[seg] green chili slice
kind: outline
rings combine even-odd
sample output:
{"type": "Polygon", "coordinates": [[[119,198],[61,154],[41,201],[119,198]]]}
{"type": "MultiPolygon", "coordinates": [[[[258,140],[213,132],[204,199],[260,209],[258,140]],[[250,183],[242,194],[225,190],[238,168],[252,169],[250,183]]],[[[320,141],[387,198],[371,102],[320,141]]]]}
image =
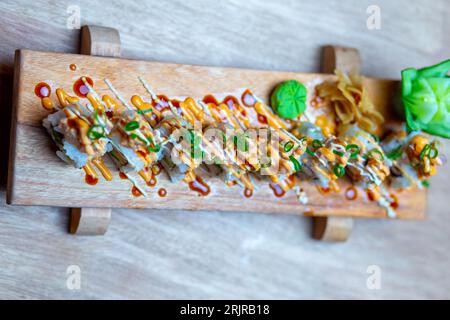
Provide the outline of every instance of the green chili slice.
{"type": "Polygon", "coordinates": [[[132,121],[128,122],[125,126],[125,130],[128,131],[132,131],[139,128],[139,123],[136,121],[132,121]]]}
{"type": "Polygon", "coordinates": [[[426,144],[422,150],[420,154],[420,160],[423,160],[424,157],[429,155],[430,150],[431,148],[431,144],[426,144]]]}
{"type": "Polygon", "coordinates": [[[285,143],[284,146],[284,151],[287,152],[291,151],[294,146],[294,142],[293,141],[289,141],[285,143]]]}
{"type": "Polygon", "coordinates": [[[337,150],[333,150],[333,153],[339,156],[339,157],[343,157],[344,155],[344,153],[337,150]]]}
{"type": "Polygon", "coordinates": [[[367,154],[368,157],[374,158],[373,154],[375,153],[379,155],[379,159],[380,161],[384,161],[384,156],[382,152],[378,149],[374,149],[370,150],[367,154]]]}
{"type": "Polygon", "coordinates": [[[313,139],[312,146],[316,149],[321,148],[323,144],[322,143],[320,140],[316,139],[314,141],[313,139]]]}
{"type": "Polygon", "coordinates": [[[291,155],[290,157],[289,155],[289,158],[293,164],[294,166],[295,171],[297,172],[301,170],[302,168],[302,166],[298,160],[296,159],[291,155]]]}
{"type": "Polygon", "coordinates": [[[309,148],[307,148],[306,151],[310,156],[315,156],[315,153],[309,148]]]}
{"type": "Polygon", "coordinates": [[[341,177],[345,174],[345,170],[343,166],[338,164],[337,164],[333,167],[333,171],[336,176],[340,178],[341,177]]]}
{"type": "Polygon", "coordinates": [[[153,111],[153,109],[151,108],[147,108],[149,109],[141,109],[137,110],[138,115],[139,114],[143,114],[148,113],[153,111]]]}
{"type": "Polygon", "coordinates": [[[360,149],[358,145],[354,144],[350,144],[346,146],[346,151],[350,151],[350,158],[354,159],[355,158],[359,155],[360,149]]]}
{"type": "Polygon", "coordinates": [[[439,154],[438,150],[437,149],[434,145],[432,145],[428,153],[429,158],[432,159],[436,159],[439,154]]]}
{"type": "Polygon", "coordinates": [[[99,139],[103,137],[104,137],[104,127],[100,125],[94,125],[90,127],[87,133],[88,137],[93,140],[95,139],[99,139]]]}

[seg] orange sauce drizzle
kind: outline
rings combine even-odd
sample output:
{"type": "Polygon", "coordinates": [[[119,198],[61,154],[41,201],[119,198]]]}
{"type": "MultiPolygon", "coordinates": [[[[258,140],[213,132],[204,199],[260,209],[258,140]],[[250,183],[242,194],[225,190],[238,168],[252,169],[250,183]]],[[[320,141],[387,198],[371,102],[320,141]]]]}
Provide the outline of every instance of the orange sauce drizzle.
{"type": "Polygon", "coordinates": [[[75,102],[79,100],[77,99],[79,98],[68,95],[64,89],[59,88],[57,89],[56,90],[56,94],[59,102],[62,107],[66,107],[66,106],[75,102]]]}
{"type": "Polygon", "coordinates": [[[392,199],[393,200],[390,204],[390,206],[394,209],[398,209],[399,205],[398,198],[396,195],[392,194],[390,194],[390,196],[392,199]]]}
{"type": "Polygon", "coordinates": [[[92,162],[98,168],[102,175],[107,181],[111,181],[113,177],[110,171],[106,166],[101,158],[99,158],[92,160],[92,162]]]}
{"type": "Polygon", "coordinates": [[[191,190],[196,191],[199,195],[204,196],[208,195],[210,193],[210,189],[209,185],[205,183],[201,177],[197,176],[193,181],[189,182],[189,187],[191,190]]]}

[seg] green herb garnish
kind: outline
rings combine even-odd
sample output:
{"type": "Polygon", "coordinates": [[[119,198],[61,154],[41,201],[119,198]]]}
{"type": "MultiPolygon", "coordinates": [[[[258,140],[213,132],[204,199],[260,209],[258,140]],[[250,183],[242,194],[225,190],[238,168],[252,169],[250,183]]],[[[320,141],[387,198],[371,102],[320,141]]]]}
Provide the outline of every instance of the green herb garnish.
{"type": "Polygon", "coordinates": [[[338,164],[337,164],[333,167],[333,171],[336,176],[340,178],[341,177],[345,174],[345,170],[344,167],[338,164]]]}
{"type": "Polygon", "coordinates": [[[88,137],[93,140],[96,139],[100,139],[100,138],[104,137],[104,127],[100,125],[92,125],[89,129],[87,133],[88,137]]]}
{"type": "Polygon", "coordinates": [[[337,150],[334,150],[333,148],[333,153],[339,156],[339,157],[343,157],[344,155],[344,153],[337,150]]]}
{"type": "Polygon", "coordinates": [[[285,143],[284,146],[284,151],[287,152],[291,151],[294,146],[294,142],[293,141],[289,141],[285,143]]]}
{"type": "Polygon", "coordinates": [[[350,151],[351,152],[350,157],[351,159],[355,159],[359,155],[360,149],[358,145],[354,144],[350,144],[346,146],[346,151],[350,151]]]}
{"type": "Polygon", "coordinates": [[[130,121],[132,122],[128,122],[125,126],[126,127],[124,127],[126,131],[132,131],[138,129],[140,125],[139,124],[137,121],[130,121]]]}
{"type": "Polygon", "coordinates": [[[290,157],[289,155],[289,158],[293,164],[294,166],[295,171],[297,172],[301,170],[302,168],[302,166],[298,160],[296,159],[291,155],[290,157]]]}
{"type": "Polygon", "coordinates": [[[148,113],[153,111],[153,109],[151,108],[147,108],[149,109],[141,109],[137,110],[138,115],[139,114],[143,114],[148,113]]]}
{"type": "Polygon", "coordinates": [[[387,154],[386,153],[387,158],[391,159],[392,160],[398,160],[396,159],[400,158],[403,153],[403,145],[399,145],[397,148],[387,154]]]}
{"type": "Polygon", "coordinates": [[[316,149],[321,148],[323,145],[321,141],[317,139],[314,139],[312,143],[312,146],[316,149]]]}

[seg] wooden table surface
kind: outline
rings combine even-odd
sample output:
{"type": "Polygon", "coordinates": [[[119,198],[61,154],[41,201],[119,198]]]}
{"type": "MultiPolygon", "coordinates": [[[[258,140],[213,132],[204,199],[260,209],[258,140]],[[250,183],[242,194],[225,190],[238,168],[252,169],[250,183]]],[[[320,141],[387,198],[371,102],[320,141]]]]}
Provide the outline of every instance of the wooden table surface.
{"type": "Polygon", "coordinates": [[[319,70],[320,47],[326,43],[359,47],[363,60],[363,74],[374,76],[398,78],[402,67],[429,65],[448,57],[450,1],[384,1],[264,1],[128,1],[9,1],[0,1],[0,131],[0,191],[0,298],[323,298],[450,298],[450,212],[448,203],[450,165],[443,168],[431,183],[427,221],[358,220],[348,243],[332,244],[311,240],[311,221],[304,217],[235,213],[128,210],[115,210],[109,231],[105,237],[75,237],[67,234],[68,210],[59,208],[7,206],[5,202],[5,191],[11,100],[13,55],[16,48],[78,53],[79,30],[67,30],[68,6],[79,5],[82,23],[111,26],[121,30],[123,57],[173,62],[309,72],[319,70]],[[381,11],[381,30],[369,30],[366,25],[368,5],[377,4],[381,11]],[[67,268],[74,265],[81,271],[81,288],[72,290],[67,287],[67,268]],[[374,290],[367,286],[368,267],[378,266],[381,273],[381,289],[374,290]]]}

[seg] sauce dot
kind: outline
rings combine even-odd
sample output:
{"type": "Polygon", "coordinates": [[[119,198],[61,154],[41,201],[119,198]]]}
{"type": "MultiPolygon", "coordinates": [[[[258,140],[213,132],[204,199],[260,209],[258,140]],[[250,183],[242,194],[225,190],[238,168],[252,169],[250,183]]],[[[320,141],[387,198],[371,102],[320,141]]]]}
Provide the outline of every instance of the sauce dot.
{"type": "Polygon", "coordinates": [[[157,184],[157,180],[156,177],[152,176],[150,180],[148,182],[147,180],[147,185],[151,187],[153,187],[157,184]]]}
{"type": "Polygon", "coordinates": [[[119,172],[119,177],[122,179],[128,179],[127,175],[125,173],[121,172],[119,172]]]}
{"type": "Polygon", "coordinates": [[[98,182],[98,178],[88,174],[85,177],[85,182],[90,185],[96,185],[98,182]]]}
{"type": "Polygon", "coordinates": [[[345,192],[345,196],[347,200],[352,200],[350,201],[357,199],[358,195],[357,189],[353,186],[351,186],[347,188],[345,192]]]}
{"type": "Polygon", "coordinates": [[[77,68],[78,67],[74,64],[70,64],[69,68],[71,69],[69,70],[75,71],[77,68]]]}
{"type": "Polygon", "coordinates": [[[280,185],[275,183],[270,183],[269,185],[273,192],[276,197],[283,197],[285,194],[286,193],[280,185]]]}
{"type": "Polygon", "coordinates": [[[51,88],[48,84],[44,82],[39,82],[35,87],[35,95],[42,99],[43,98],[49,97],[51,93],[51,88]]]}
{"type": "Polygon", "coordinates": [[[194,181],[189,182],[189,188],[194,191],[195,191],[201,196],[205,196],[209,194],[210,192],[210,187],[204,182],[202,178],[197,176],[194,181]]]}
{"type": "Polygon", "coordinates": [[[266,116],[259,114],[258,114],[257,118],[259,122],[263,124],[267,124],[268,123],[267,118],[266,116]]]}
{"type": "Polygon", "coordinates": [[[253,190],[251,189],[245,188],[244,192],[244,196],[247,198],[248,198],[252,197],[253,193],[253,190]]]}
{"type": "MultiPolygon", "coordinates": [[[[84,84],[82,77],[81,77],[77,80],[76,80],[73,86],[73,90],[77,96],[85,98],[89,92],[89,88],[84,84]]],[[[94,84],[92,79],[88,77],[84,77],[87,83],[92,87],[94,84]]]]}
{"type": "Polygon", "coordinates": [[[165,197],[167,194],[167,190],[164,188],[160,188],[158,191],[158,195],[161,197],[165,197]]]}

